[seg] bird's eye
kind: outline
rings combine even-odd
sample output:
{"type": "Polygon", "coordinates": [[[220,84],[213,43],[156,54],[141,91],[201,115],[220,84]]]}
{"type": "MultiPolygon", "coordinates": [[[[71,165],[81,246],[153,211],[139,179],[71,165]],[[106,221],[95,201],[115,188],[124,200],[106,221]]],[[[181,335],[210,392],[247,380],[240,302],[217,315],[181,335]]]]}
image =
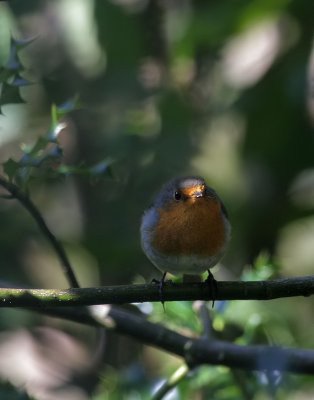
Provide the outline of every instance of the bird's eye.
{"type": "Polygon", "coordinates": [[[174,196],[175,200],[179,201],[182,197],[181,193],[179,191],[175,191],[174,196]]]}

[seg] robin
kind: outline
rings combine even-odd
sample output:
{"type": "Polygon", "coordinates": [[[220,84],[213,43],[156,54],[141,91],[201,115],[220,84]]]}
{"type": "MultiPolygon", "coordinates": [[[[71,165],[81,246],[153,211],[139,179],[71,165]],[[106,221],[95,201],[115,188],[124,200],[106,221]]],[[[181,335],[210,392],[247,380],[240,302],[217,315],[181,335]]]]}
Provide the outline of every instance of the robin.
{"type": "Polygon", "coordinates": [[[168,271],[172,274],[196,275],[208,271],[208,279],[215,282],[210,270],[221,258],[224,254],[230,238],[231,226],[228,219],[226,208],[215,191],[206,184],[202,177],[191,177],[175,178],[164,185],[160,192],[158,193],[152,206],[146,210],[143,216],[141,226],[141,242],[144,253],[157,268],[163,272],[162,284],[168,271]]]}

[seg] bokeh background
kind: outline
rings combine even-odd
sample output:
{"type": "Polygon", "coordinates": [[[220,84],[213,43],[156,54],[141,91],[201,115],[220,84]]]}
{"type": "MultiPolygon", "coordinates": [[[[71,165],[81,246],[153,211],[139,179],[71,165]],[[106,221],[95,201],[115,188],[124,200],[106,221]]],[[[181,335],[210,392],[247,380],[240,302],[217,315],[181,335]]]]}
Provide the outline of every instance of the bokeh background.
{"type": "MultiPolygon", "coordinates": [[[[163,183],[174,176],[190,174],[202,175],[220,194],[229,212],[233,228],[231,245],[224,259],[213,271],[216,278],[232,280],[311,275],[314,269],[314,101],[313,8],[309,0],[249,1],[245,0],[229,1],[85,0],[31,1],[14,0],[0,3],[0,65],[9,66],[12,38],[30,41],[18,54],[24,69],[20,75],[32,84],[19,88],[21,99],[1,103],[0,128],[0,161],[21,158],[23,146],[33,144],[39,136],[47,133],[51,124],[51,104],[61,105],[76,98],[79,105],[64,117],[59,139],[63,149],[65,163],[93,165],[104,160],[110,162],[110,172],[101,181],[71,175],[60,181],[42,180],[31,182],[30,193],[52,230],[63,243],[83,286],[125,284],[145,282],[160,276],[140,250],[139,231],[141,215],[163,183]]],[[[22,311],[2,309],[0,313],[0,377],[40,399],[148,399],[154,387],[178,367],[182,361],[114,334],[107,335],[101,362],[95,369],[92,362],[98,335],[91,329],[22,311]]],[[[295,298],[264,302],[239,302],[219,303],[211,313],[215,331],[240,343],[265,343],[306,348],[314,346],[313,298],[295,298]]],[[[67,283],[51,248],[25,210],[14,201],[0,200],[0,241],[1,280],[16,285],[39,287],[66,287],[67,283]]],[[[252,373],[239,374],[224,368],[204,367],[195,372],[178,387],[169,398],[269,399],[275,390],[278,399],[313,399],[314,383],[309,377],[282,376],[276,380],[252,373]]],[[[169,324],[175,329],[196,334],[202,329],[196,310],[191,303],[168,304],[165,313],[159,305],[146,305],[142,309],[152,320],[169,324]]]]}

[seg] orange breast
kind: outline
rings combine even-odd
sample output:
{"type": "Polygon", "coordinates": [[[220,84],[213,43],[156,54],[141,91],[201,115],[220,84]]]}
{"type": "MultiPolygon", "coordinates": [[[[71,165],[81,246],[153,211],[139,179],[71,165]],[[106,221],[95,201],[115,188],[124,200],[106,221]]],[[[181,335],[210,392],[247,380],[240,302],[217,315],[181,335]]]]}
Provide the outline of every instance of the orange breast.
{"type": "Polygon", "coordinates": [[[220,204],[217,199],[207,198],[199,198],[192,201],[187,201],[180,203],[175,203],[166,209],[160,209],[159,212],[160,217],[155,232],[153,239],[153,246],[161,253],[172,255],[189,255],[212,256],[219,252],[224,244],[226,235],[223,217],[222,218],[220,204]]]}

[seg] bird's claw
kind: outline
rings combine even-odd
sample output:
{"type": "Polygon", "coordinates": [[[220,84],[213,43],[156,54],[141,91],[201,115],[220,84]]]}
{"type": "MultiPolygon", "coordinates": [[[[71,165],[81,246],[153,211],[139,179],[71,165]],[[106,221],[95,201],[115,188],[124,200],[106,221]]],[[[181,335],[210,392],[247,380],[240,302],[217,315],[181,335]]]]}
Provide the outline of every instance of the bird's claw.
{"type": "Polygon", "coordinates": [[[212,299],[212,308],[214,308],[214,305],[217,297],[218,289],[217,281],[215,279],[212,273],[208,269],[208,275],[205,281],[206,284],[208,285],[209,293],[212,299]]]}
{"type": "Polygon", "coordinates": [[[163,298],[163,290],[165,283],[165,279],[167,272],[164,272],[162,277],[161,280],[153,279],[152,278],[152,283],[158,285],[160,302],[161,302],[164,310],[165,312],[165,306],[164,304],[165,302],[163,298]]]}

